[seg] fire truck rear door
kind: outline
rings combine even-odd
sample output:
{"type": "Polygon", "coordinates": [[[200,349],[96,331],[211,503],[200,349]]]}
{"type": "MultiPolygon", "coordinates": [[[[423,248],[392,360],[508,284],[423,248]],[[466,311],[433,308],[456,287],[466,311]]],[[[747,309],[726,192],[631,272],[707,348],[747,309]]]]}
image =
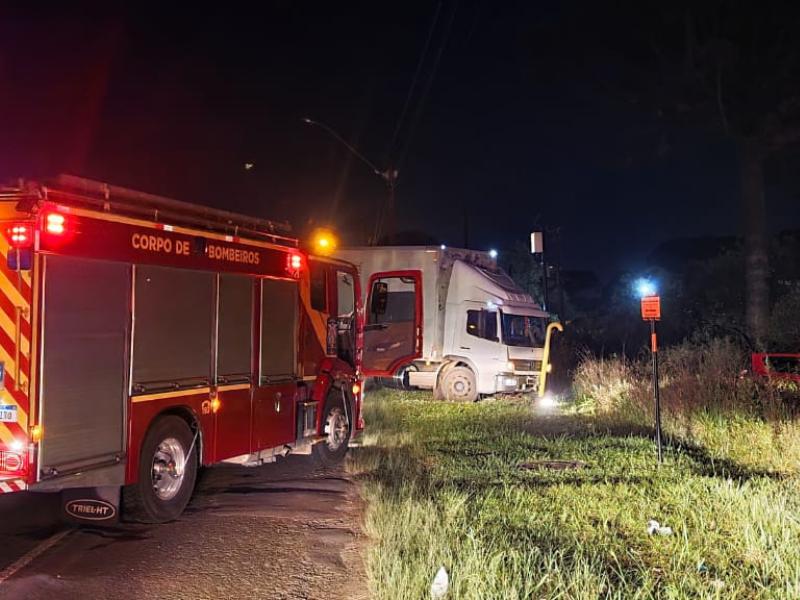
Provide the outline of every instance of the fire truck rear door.
{"type": "Polygon", "coordinates": [[[130,305],[131,267],[125,264],[60,256],[47,256],[44,265],[42,373],[40,404],[44,435],[40,446],[39,471],[41,479],[119,461],[124,454],[126,389],[126,372],[130,305]]]}

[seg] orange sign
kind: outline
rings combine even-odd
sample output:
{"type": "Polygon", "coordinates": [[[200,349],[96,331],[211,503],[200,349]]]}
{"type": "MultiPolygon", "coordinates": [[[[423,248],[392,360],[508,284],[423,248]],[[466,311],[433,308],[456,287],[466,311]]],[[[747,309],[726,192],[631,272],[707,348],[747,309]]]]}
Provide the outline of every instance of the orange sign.
{"type": "Polygon", "coordinates": [[[643,320],[660,320],[661,313],[660,304],[660,296],[646,296],[641,299],[641,312],[643,320]]]}

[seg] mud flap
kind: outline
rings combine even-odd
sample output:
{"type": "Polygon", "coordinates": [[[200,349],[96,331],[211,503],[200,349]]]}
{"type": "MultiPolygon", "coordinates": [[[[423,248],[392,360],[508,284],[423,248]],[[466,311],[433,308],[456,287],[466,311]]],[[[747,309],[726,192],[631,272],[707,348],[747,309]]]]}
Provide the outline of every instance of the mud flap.
{"type": "Polygon", "coordinates": [[[120,486],[100,486],[102,487],[69,489],[61,492],[61,518],[67,522],[77,524],[91,524],[100,526],[117,524],[119,520],[120,486]]]}

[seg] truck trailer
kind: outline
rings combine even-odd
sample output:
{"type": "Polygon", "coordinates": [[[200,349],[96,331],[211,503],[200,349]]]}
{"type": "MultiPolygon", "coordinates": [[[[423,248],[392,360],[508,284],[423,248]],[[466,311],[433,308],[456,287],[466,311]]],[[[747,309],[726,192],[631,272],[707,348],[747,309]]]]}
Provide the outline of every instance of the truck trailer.
{"type": "Polygon", "coordinates": [[[453,401],[474,401],[484,394],[541,391],[548,371],[549,337],[554,325],[548,325],[549,315],[503,271],[487,252],[435,246],[409,247],[368,247],[346,248],[337,251],[337,256],[358,266],[361,277],[365,310],[363,371],[370,377],[388,378],[400,385],[433,390],[435,398],[453,401]]]}
{"type": "Polygon", "coordinates": [[[177,518],[189,501],[199,467],[221,462],[258,466],[291,452],[311,453],[324,463],[342,459],[352,433],[361,428],[360,357],[361,337],[359,280],[354,266],[340,260],[308,256],[284,224],[213,209],[69,176],[45,182],[20,181],[0,191],[0,492],[36,491],[61,493],[66,517],[80,521],[115,522],[122,510],[133,521],[162,522],[177,518]]]}

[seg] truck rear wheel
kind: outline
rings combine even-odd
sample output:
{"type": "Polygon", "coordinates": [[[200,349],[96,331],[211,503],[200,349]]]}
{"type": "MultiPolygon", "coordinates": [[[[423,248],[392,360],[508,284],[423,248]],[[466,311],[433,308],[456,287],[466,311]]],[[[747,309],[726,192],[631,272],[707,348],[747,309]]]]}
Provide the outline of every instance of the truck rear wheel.
{"type": "Polygon", "coordinates": [[[454,402],[475,402],[478,398],[476,379],[474,372],[470,368],[463,366],[457,366],[451,368],[444,373],[438,385],[441,386],[441,393],[447,401],[454,402]]]}
{"type": "Polygon", "coordinates": [[[326,402],[323,417],[323,432],[325,439],[313,446],[313,457],[318,464],[325,466],[330,466],[340,463],[344,458],[347,452],[352,431],[353,415],[351,402],[347,401],[348,406],[344,406],[343,396],[332,393],[326,402]]]}
{"type": "Polygon", "coordinates": [[[191,498],[197,475],[197,445],[193,443],[194,435],[186,422],[178,416],[164,416],[155,421],[146,435],[142,445],[139,461],[138,482],[123,489],[123,505],[124,515],[127,520],[146,523],[161,523],[174,520],[181,514],[191,498]]]}

